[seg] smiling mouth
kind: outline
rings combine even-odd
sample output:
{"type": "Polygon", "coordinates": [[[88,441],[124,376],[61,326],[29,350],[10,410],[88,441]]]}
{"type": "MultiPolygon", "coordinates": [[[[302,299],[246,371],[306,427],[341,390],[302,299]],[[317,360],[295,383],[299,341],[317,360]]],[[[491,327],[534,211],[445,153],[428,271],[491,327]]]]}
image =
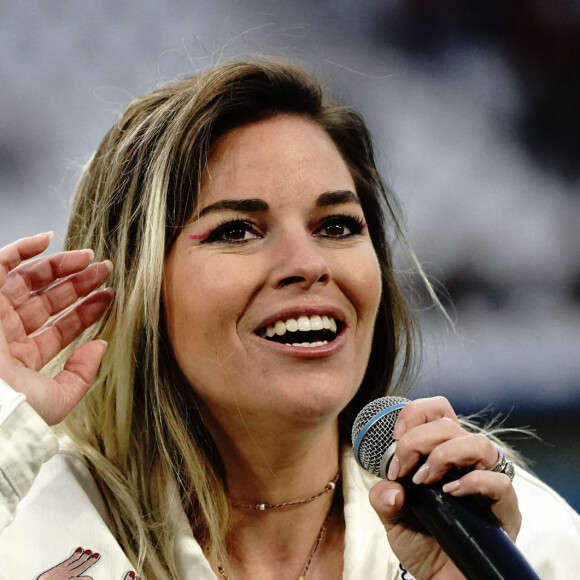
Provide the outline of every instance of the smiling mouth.
{"type": "Polygon", "coordinates": [[[274,323],[259,329],[256,332],[260,337],[270,341],[290,346],[301,347],[314,347],[323,346],[333,341],[344,327],[343,323],[325,315],[314,315],[312,316],[301,316],[297,318],[291,318],[284,320],[279,320],[274,323]]]}

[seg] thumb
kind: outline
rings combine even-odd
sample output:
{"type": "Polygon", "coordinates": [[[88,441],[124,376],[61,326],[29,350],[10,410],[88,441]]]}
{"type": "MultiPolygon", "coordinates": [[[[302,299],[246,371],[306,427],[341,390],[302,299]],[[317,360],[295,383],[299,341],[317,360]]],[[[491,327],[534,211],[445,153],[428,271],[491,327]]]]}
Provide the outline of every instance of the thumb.
{"type": "Polygon", "coordinates": [[[104,353],[107,347],[107,342],[100,340],[94,340],[84,344],[74,351],[65,364],[63,370],[55,376],[55,380],[61,387],[61,414],[63,418],[73,409],[84,396],[93,384],[95,378],[104,353]]]}
{"type": "Polygon", "coordinates": [[[405,491],[402,485],[394,481],[382,480],[373,486],[369,494],[369,499],[371,504],[388,532],[392,527],[399,523],[405,514],[404,511],[405,491]]]}
{"type": "Polygon", "coordinates": [[[107,346],[107,342],[100,340],[94,340],[83,344],[72,353],[66,362],[62,372],[57,375],[56,379],[60,384],[67,385],[86,390],[91,386],[94,380],[107,346]]]}

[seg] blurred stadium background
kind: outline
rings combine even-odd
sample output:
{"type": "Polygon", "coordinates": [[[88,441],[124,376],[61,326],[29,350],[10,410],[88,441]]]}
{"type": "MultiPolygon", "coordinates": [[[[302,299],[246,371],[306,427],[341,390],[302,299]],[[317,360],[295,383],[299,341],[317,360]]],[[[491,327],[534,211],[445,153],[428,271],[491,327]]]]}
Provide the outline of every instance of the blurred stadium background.
{"type": "Polygon", "coordinates": [[[542,440],[513,441],[533,462],[533,469],[580,511],[580,271],[580,2],[576,0],[439,0],[317,0],[262,0],[66,1],[0,0],[0,220],[0,244],[41,231],[56,230],[55,248],[62,244],[71,193],[80,168],[131,98],[177,76],[191,73],[228,58],[264,54],[291,58],[313,70],[332,87],[337,98],[361,111],[373,130],[383,170],[402,203],[411,244],[438,288],[446,288],[454,328],[430,311],[425,311],[425,369],[415,395],[444,394],[464,413],[483,409],[504,414],[507,426],[532,426],[542,440]]]}

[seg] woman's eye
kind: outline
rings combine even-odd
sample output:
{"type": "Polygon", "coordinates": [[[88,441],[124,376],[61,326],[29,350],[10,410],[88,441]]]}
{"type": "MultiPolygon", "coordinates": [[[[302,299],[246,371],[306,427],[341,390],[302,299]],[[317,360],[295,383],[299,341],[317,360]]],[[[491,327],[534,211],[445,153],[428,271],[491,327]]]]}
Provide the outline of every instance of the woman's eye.
{"type": "Polygon", "coordinates": [[[214,242],[239,243],[248,241],[259,237],[259,232],[252,222],[241,220],[234,220],[222,224],[211,231],[209,235],[204,241],[206,243],[214,242]]]}
{"type": "Polygon", "coordinates": [[[360,234],[364,230],[366,226],[362,218],[351,216],[330,216],[332,217],[325,218],[314,232],[315,235],[321,237],[337,239],[349,238],[360,234]]]}

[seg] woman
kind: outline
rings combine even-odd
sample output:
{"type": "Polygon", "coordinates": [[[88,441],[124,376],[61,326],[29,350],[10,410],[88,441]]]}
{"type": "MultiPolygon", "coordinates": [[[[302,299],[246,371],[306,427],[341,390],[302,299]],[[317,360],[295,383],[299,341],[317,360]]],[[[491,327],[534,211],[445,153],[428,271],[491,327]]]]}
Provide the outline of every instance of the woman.
{"type": "MultiPolygon", "coordinates": [[[[61,453],[46,463],[1,536],[0,567],[11,578],[66,578],[89,574],[93,578],[257,578],[409,578],[457,578],[461,575],[434,541],[404,512],[404,489],[394,480],[412,471],[420,455],[430,456],[415,481],[435,482],[453,465],[473,468],[446,490],[455,495],[485,495],[505,531],[515,541],[522,522],[516,494],[544,520],[542,527],[522,525],[523,549],[533,561],[541,545],[573,546],[580,536],[579,517],[556,495],[520,469],[515,480],[493,470],[499,453],[489,438],[465,431],[448,403],[442,398],[419,400],[405,407],[395,429],[399,444],[387,480],[378,483],[355,466],[348,443],[354,414],[367,402],[387,392],[400,394],[412,381],[416,344],[414,321],[392,269],[390,243],[399,233],[392,199],[379,178],[368,133],[359,115],[328,100],[312,77],[284,62],[232,62],[164,87],[133,102],[105,138],[85,170],[79,184],[67,238],[67,251],[48,258],[34,258],[48,247],[48,234],[22,240],[2,249],[0,377],[4,381],[3,430],[11,455],[2,466],[5,524],[45,459],[54,454],[55,441],[45,424],[62,423],[61,453]],[[65,367],[52,381],[36,372],[56,356],[54,368],[65,367]],[[108,276],[113,291],[99,289],[108,276]],[[33,557],[23,546],[33,541],[33,557]]],[[[580,562],[571,554],[566,561],[540,557],[533,562],[542,571],[567,572],[580,562]]]]}

